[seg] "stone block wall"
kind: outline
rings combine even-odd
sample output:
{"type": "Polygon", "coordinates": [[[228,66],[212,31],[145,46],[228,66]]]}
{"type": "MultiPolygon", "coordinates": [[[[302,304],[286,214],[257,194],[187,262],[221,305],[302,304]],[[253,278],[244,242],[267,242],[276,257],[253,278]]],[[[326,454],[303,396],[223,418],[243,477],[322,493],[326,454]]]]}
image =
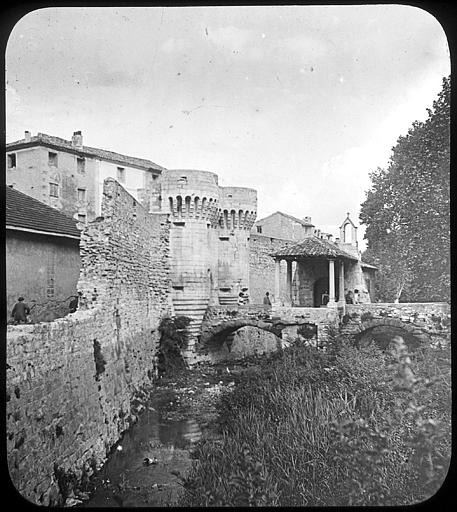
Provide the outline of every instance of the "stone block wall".
{"type": "MultiPolygon", "coordinates": [[[[255,234],[251,232],[249,246],[249,286],[250,300],[252,304],[261,304],[266,291],[269,291],[272,302],[275,288],[275,261],[269,254],[292,245],[297,242],[288,240],[266,236],[259,234],[255,234]]],[[[286,264],[283,260],[281,263],[280,282],[280,301],[287,301],[286,280],[286,264]]],[[[296,280],[294,276],[294,285],[296,285],[296,280]]]]}
{"type": "Polygon", "coordinates": [[[451,311],[449,303],[370,303],[372,304],[345,305],[345,312],[348,322],[342,325],[342,332],[350,334],[357,334],[374,323],[398,326],[402,324],[412,334],[417,333],[421,339],[423,334],[433,344],[450,342],[451,333],[451,311]]]}
{"type": "Polygon", "coordinates": [[[11,479],[18,491],[31,502],[46,505],[58,503],[64,480],[80,479],[88,475],[105,460],[109,450],[133,420],[131,401],[137,390],[149,383],[154,373],[156,351],[159,340],[158,325],[163,316],[172,313],[168,257],[169,224],[167,214],[149,214],[113,179],[104,183],[103,217],[89,224],[81,236],[81,252],[82,268],[77,289],[82,293],[78,311],[56,321],[31,325],[9,326],[7,334],[7,455],[11,479]]]}

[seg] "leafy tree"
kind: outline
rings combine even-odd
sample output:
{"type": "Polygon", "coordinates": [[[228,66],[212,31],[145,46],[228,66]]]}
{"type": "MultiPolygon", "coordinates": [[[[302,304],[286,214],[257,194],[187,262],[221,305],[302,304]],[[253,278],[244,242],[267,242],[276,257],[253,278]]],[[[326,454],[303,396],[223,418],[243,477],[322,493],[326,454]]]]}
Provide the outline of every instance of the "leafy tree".
{"type": "Polygon", "coordinates": [[[369,243],[363,258],[379,267],[378,293],[381,300],[426,301],[440,301],[449,299],[450,278],[450,100],[451,80],[443,77],[442,88],[431,109],[427,109],[429,117],[423,122],[415,121],[406,136],[400,136],[392,153],[387,169],[379,168],[370,174],[372,185],[361,207],[360,221],[367,226],[365,237],[369,243]]]}

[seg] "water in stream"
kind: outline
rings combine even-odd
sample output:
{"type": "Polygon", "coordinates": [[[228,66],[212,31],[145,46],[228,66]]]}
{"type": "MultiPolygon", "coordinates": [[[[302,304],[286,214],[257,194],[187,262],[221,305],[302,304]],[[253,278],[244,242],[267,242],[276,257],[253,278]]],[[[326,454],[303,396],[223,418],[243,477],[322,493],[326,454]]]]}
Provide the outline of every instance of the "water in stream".
{"type": "Polygon", "coordinates": [[[161,405],[154,401],[146,406],[145,410],[140,414],[138,422],[125,433],[108,458],[106,463],[93,480],[94,490],[89,500],[78,506],[83,507],[140,507],[173,505],[181,489],[180,476],[187,472],[191,464],[189,453],[190,446],[201,438],[201,432],[198,423],[191,417],[176,420],[164,419],[160,411],[161,405]]]}

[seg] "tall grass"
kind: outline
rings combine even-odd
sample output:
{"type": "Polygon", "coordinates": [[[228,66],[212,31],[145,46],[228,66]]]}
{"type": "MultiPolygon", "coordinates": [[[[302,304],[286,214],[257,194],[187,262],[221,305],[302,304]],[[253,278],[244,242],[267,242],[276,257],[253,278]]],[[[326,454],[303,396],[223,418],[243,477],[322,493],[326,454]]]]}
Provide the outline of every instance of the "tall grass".
{"type": "Polygon", "coordinates": [[[233,392],[222,397],[218,405],[221,439],[200,443],[195,454],[197,460],[189,476],[184,483],[185,491],[182,504],[192,506],[286,506],[398,505],[423,501],[438,490],[446,474],[450,451],[450,363],[449,354],[429,349],[411,356],[400,339],[391,355],[374,348],[362,351],[340,340],[335,348],[324,353],[311,347],[293,346],[243,376],[233,392]]]}

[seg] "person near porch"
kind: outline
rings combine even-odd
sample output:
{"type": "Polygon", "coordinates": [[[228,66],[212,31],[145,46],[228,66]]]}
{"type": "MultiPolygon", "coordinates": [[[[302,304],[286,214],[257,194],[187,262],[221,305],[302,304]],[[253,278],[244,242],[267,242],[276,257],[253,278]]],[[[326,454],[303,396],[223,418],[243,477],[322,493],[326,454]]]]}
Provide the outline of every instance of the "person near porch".
{"type": "Polygon", "coordinates": [[[347,304],[353,304],[353,292],[350,290],[348,290],[345,296],[346,305],[347,304]]]}
{"type": "Polygon", "coordinates": [[[354,294],[353,303],[355,304],[359,304],[359,290],[357,289],[354,290],[354,294]]]}
{"type": "Polygon", "coordinates": [[[27,316],[30,312],[30,308],[28,306],[24,301],[24,299],[22,296],[18,298],[18,301],[13,307],[11,315],[13,318],[15,324],[22,323],[27,323],[27,316]]]}
{"type": "Polygon", "coordinates": [[[327,305],[329,301],[330,298],[327,289],[322,296],[322,305],[327,305]]]}
{"type": "Polygon", "coordinates": [[[263,304],[266,306],[271,306],[271,301],[269,296],[269,292],[267,291],[263,299],[263,304]]]}

